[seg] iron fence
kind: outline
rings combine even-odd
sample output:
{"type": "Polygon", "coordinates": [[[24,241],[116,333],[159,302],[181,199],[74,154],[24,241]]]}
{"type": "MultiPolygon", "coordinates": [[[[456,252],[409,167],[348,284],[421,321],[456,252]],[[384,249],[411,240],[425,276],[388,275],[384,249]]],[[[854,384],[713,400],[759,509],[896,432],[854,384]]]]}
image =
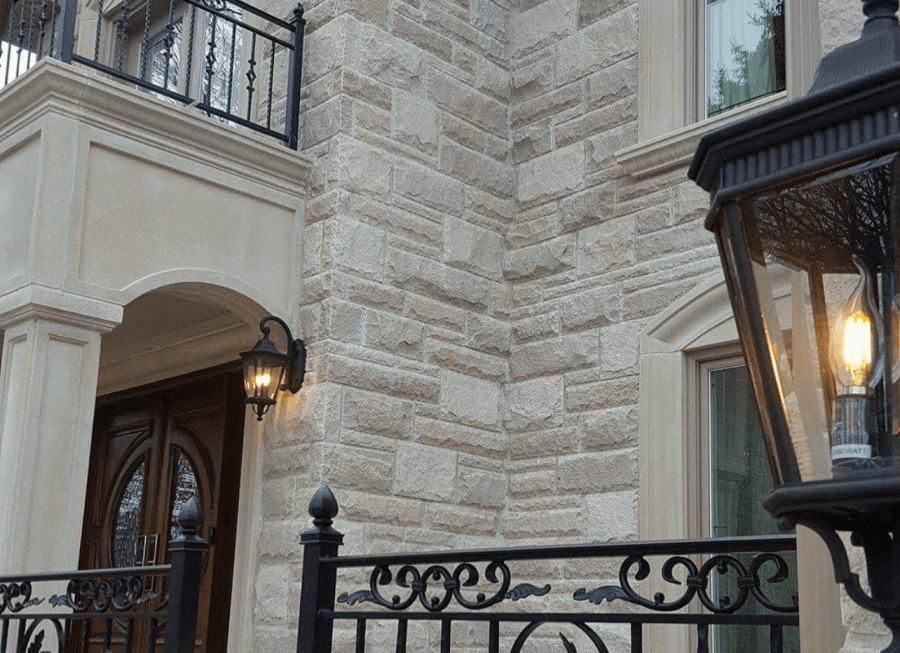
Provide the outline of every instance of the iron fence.
{"type": "Polygon", "coordinates": [[[169,564],[164,565],[6,576],[0,578],[0,653],[157,653],[193,653],[197,639],[196,626],[202,564],[201,560],[208,546],[197,534],[200,524],[199,510],[195,505],[179,513],[179,533],[169,544],[169,564]]]}
{"type": "Polygon", "coordinates": [[[282,20],[239,0],[0,0],[0,20],[5,20],[0,45],[0,87],[7,84],[47,56],[88,66],[119,80],[125,81],[167,100],[193,106],[213,118],[229,124],[240,125],[281,140],[289,147],[297,150],[304,28],[303,6],[298,4],[289,20],[282,20]]]}
{"type": "Polygon", "coordinates": [[[322,485],[310,504],[314,527],[302,535],[304,553],[297,653],[329,653],[334,650],[370,651],[374,648],[402,653],[412,650],[483,650],[489,653],[530,651],[539,637],[547,649],[576,653],[580,645],[601,653],[614,651],[643,653],[647,626],[658,623],[690,628],[697,653],[727,653],[798,650],[799,619],[795,580],[789,561],[797,547],[794,536],[782,536],[507,548],[503,549],[338,557],[343,536],[331,526],[339,506],[328,488],[322,485]],[[575,588],[573,578],[584,581],[585,573],[568,571],[576,560],[582,563],[595,584],[575,588]],[[379,624],[375,642],[370,636],[373,624],[379,624]],[[716,635],[733,631],[739,635],[729,638],[716,635]],[[414,626],[420,627],[415,639],[411,633],[414,626]]]}

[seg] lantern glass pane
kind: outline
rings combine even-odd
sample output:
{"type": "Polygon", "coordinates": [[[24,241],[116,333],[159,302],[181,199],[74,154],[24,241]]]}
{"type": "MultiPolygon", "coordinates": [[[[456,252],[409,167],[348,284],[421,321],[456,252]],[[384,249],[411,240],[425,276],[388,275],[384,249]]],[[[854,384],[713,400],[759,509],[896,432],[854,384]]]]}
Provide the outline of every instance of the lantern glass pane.
{"type": "Polygon", "coordinates": [[[284,364],[283,357],[278,357],[259,355],[244,357],[244,379],[246,396],[255,403],[274,403],[281,380],[284,364]]]}
{"type": "Polygon", "coordinates": [[[893,187],[900,176],[896,156],[891,155],[859,163],[815,178],[792,182],[759,194],[741,198],[732,216],[722,215],[720,236],[724,261],[736,295],[739,328],[746,348],[752,338],[747,353],[758,401],[766,403],[760,411],[771,463],[778,471],[777,484],[837,477],[893,473],[894,437],[900,430],[897,390],[900,367],[897,362],[900,323],[897,276],[900,251],[893,226],[897,209],[893,187]]]}

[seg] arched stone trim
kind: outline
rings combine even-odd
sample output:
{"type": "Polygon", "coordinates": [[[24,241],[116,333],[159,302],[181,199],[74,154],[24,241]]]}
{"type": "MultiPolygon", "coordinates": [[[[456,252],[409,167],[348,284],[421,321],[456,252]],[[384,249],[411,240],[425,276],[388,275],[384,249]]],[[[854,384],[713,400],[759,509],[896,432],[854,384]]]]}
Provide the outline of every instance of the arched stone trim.
{"type": "Polygon", "coordinates": [[[164,290],[177,293],[188,298],[196,298],[208,303],[213,302],[231,311],[250,324],[255,324],[266,314],[274,314],[292,322],[293,307],[278,301],[263,290],[242,279],[213,270],[195,268],[166,270],[143,277],[130,284],[121,290],[117,299],[123,306],[143,295],[155,290],[164,290]]]}

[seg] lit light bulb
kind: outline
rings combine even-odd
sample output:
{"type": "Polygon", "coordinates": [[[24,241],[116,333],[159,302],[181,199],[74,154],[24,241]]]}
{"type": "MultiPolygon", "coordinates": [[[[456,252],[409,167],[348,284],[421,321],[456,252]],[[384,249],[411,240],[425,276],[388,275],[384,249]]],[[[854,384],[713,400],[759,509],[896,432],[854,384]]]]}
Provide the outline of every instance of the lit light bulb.
{"type": "Polygon", "coordinates": [[[849,373],[854,386],[861,386],[865,385],[873,364],[872,322],[868,315],[861,311],[856,311],[846,318],[844,327],[843,346],[843,366],[849,373]]]}
{"type": "Polygon", "coordinates": [[[255,384],[257,388],[265,387],[269,385],[271,380],[270,374],[266,373],[261,374],[257,374],[255,378],[255,384]]]}
{"type": "Polygon", "coordinates": [[[883,370],[883,363],[880,359],[882,338],[881,333],[881,322],[878,309],[875,303],[868,272],[855,257],[853,261],[859,272],[860,277],[857,285],[837,315],[831,335],[831,359],[832,367],[838,387],[838,394],[868,394],[881,377],[883,370]]]}
{"type": "Polygon", "coordinates": [[[855,256],[853,262],[859,272],[859,282],[837,315],[831,335],[831,365],[837,387],[832,413],[831,436],[832,459],[837,468],[854,468],[867,465],[866,460],[877,455],[869,423],[869,403],[875,386],[881,378],[884,367],[881,354],[883,340],[880,315],[875,301],[868,271],[855,256]]]}

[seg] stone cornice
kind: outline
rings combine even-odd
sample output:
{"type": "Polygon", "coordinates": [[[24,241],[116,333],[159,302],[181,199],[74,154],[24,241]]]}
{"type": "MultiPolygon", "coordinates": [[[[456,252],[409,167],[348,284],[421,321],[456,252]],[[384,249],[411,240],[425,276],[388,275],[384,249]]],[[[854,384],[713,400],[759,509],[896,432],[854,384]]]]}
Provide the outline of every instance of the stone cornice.
{"type": "Polygon", "coordinates": [[[661,174],[677,168],[687,168],[693,157],[700,139],[706,133],[730,123],[769,109],[773,106],[784,102],[786,93],[778,93],[721,115],[688,126],[659,137],[644,141],[614,153],[615,161],[634,177],[642,178],[661,174]]]}
{"type": "Polygon", "coordinates": [[[35,284],[32,284],[0,297],[0,329],[6,329],[24,320],[31,319],[44,319],[98,331],[102,333],[111,330],[121,323],[123,315],[123,307],[111,303],[35,284]]]}
{"type": "Polygon", "coordinates": [[[284,147],[274,139],[259,137],[230,128],[195,113],[191,108],[164,102],[149,93],[138,91],[125,84],[108,80],[82,66],[64,64],[52,59],[45,59],[0,91],[0,113],[4,118],[0,131],[0,143],[12,136],[26,125],[49,113],[62,114],[108,133],[122,136],[267,186],[277,191],[304,196],[311,165],[305,157],[284,147]]]}

